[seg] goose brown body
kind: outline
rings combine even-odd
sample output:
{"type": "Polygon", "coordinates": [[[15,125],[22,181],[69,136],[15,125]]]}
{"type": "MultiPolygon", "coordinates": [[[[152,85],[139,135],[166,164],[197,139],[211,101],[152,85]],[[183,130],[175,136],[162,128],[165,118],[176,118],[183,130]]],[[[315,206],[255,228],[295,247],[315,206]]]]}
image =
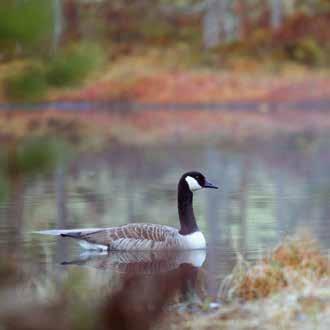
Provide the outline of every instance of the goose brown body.
{"type": "Polygon", "coordinates": [[[65,237],[70,237],[85,241],[101,248],[102,246],[109,250],[151,250],[174,249],[184,249],[184,242],[180,239],[180,235],[177,229],[167,226],[156,224],[151,224],[134,223],[116,227],[114,227],[90,232],[61,234],[65,237]]]}

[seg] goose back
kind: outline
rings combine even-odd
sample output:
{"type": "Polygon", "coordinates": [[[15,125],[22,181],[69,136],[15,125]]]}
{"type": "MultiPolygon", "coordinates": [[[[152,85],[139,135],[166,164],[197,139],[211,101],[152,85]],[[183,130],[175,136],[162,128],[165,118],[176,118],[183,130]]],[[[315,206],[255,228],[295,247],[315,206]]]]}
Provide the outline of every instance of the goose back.
{"type": "Polygon", "coordinates": [[[90,232],[74,233],[73,235],[69,234],[64,234],[63,236],[71,237],[99,246],[105,246],[109,250],[143,250],[180,249],[182,244],[180,235],[177,229],[167,226],[156,224],[131,223],[126,225],[90,232]]]}

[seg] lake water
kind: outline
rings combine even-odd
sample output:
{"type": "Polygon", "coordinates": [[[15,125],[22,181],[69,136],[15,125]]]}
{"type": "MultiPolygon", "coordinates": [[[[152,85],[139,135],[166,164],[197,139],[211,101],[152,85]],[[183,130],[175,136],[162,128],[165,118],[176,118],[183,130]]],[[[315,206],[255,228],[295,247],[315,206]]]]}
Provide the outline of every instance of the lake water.
{"type": "Polygon", "coordinates": [[[202,266],[206,295],[216,297],[222,279],[232,271],[239,253],[249,260],[255,260],[263,256],[285,236],[306,228],[320,241],[325,254],[330,247],[329,233],[330,223],[330,151],[328,138],[306,134],[299,136],[275,139],[266,143],[257,142],[238,146],[233,144],[200,146],[174,145],[159,147],[112,147],[105,151],[80,155],[68,163],[61,164],[48,176],[39,176],[14,183],[7,202],[2,202],[0,210],[0,248],[3,255],[8,255],[26,272],[35,278],[53,278],[54,274],[59,281],[73,268],[79,272],[93,272],[93,280],[127,272],[141,271],[146,276],[152,272],[173,270],[193,258],[205,261],[202,266]],[[177,227],[176,184],[182,173],[191,169],[201,170],[212,183],[219,185],[220,190],[200,191],[194,195],[194,205],[197,220],[209,243],[206,255],[170,257],[138,256],[115,253],[108,255],[85,255],[75,241],[33,234],[37,230],[60,228],[103,227],[115,226],[131,222],[159,223],[177,227]],[[73,260],[75,265],[65,264],[73,260]]]}

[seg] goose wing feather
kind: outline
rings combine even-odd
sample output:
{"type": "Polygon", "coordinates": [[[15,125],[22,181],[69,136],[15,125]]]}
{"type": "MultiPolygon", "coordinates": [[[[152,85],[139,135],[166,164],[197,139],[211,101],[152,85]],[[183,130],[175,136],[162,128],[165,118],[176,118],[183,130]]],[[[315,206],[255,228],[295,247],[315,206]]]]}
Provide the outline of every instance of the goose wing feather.
{"type": "Polygon", "coordinates": [[[86,233],[81,233],[78,238],[93,244],[104,245],[108,246],[109,249],[120,250],[137,250],[152,249],[175,248],[178,243],[178,230],[174,228],[167,226],[155,224],[149,224],[134,223],[125,225],[86,233]]]}

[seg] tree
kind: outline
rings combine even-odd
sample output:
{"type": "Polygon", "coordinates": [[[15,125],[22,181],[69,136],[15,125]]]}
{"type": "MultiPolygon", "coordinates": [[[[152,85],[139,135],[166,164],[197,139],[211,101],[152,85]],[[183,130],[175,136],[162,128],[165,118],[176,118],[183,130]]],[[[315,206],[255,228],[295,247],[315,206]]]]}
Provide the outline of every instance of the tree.
{"type": "Polygon", "coordinates": [[[53,0],[52,5],[53,3],[52,11],[53,9],[53,37],[52,48],[53,52],[56,52],[58,48],[60,43],[63,30],[63,26],[62,7],[62,1],[60,0],[53,0]]]}
{"type": "Polygon", "coordinates": [[[205,48],[211,48],[216,46],[220,43],[226,40],[227,34],[227,16],[228,6],[226,0],[208,0],[205,4],[205,12],[203,16],[203,40],[205,48]]]}
{"type": "Polygon", "coordinates": [[[52,11],[47,1],[41,0],[33,0],[28,1],[6,1],[0,5],[0,48],[5,56],[10,56],[17,53],[31,54],[31,52],[40,53],[43,46],[48,49],[49,45],[47,41],[50,37],[52,30],[53,23],[52,11]]]}
{"type": "Polygon", "coordinates": [[[283,18],[283,7],[282,0],[270,0],[270,9],[271,14],[270,19],[271,26],[273,29],[277,29],[281,26],[283,18]]]}

